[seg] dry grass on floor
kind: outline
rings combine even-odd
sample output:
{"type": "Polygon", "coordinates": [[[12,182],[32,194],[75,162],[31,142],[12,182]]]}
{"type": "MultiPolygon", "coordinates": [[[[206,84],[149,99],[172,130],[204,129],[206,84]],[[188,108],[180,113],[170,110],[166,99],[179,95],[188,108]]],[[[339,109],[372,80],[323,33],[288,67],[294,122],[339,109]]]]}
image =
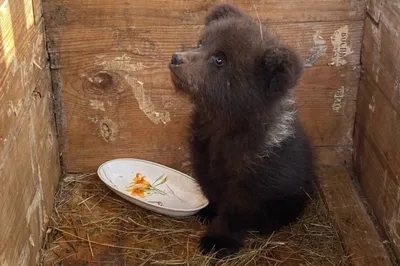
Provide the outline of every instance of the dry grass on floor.
{"type": "Polygon", "coordinates": [[[234,257],[224,261],[217,261],[210,257],[200,255],[196,248],[199,239],[205,228],[193,218],[176,219],[165,217],[137,207],[115,195],[93,174],[67,176],[62,182],[56,197],[55,208],[46,237],[41,256],[41,265],[196,265],[230,265],[234,266],[261,265],[349,265],[336,230],[329,220],[324,206],[321,199],[314,200],[306,214],[299,223],[286,228],[270,237],[263,237],[251,233],[246,242],[246,248],[234,257]]]}

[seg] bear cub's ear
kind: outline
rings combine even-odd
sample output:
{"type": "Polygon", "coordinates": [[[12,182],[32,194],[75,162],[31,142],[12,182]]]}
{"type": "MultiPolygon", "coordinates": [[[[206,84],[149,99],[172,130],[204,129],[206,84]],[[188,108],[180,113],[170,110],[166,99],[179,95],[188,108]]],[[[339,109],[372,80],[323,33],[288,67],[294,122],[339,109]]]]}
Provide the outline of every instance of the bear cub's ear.
{"type": "Polygon", "coordinates": [[[242,10],[230,4],[224,3],[220,4],[218,4],[213,7],[208,14],[205,19],[205,24],[207,25],[214,21],[228,18],[237,17],[237,18],[244,17],[245,15],[242,10]]]}
{"type": "Polygon", "coordinates": [[[282,45],[275,45],[277,46],[272,46],[265,49],[262,58],[262,75],[267,84],[268,89],[277,92],[283,92],[293,88],[295,86],[296,86],[299,79],[303,72],[303,64],[298,55],[292,50],[282,45]]]}

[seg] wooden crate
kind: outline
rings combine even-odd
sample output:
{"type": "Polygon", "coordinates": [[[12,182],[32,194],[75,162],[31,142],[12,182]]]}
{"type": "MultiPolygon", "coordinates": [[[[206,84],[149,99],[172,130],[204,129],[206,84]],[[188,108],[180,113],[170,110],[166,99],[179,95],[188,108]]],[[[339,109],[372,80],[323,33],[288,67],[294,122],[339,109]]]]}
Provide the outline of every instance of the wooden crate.
{"type": "MultiPolygon", "coordinates": [[[[170,80],[167,64],[172,53],[195,45],[207,11],[220,0],[134,0],[0,0],[0,178],[6,180],[0,191],[0,222],[0,239],[6,246],[0,248],[0,265],[34,265],[52,207],[53,199],[62,169],[67,173],[94,172],[103,161],[118,157],[136,157],[161,163],[185,172],[190,172],[190,163],[185,136],[190,104],[185,98],[175,93],[170,80]]],[[[398,114],[400,107],[400,0],[285,0],[235,0],[230,1],[267,24],[280,35],[282,40],[298,51],[305,63],[305,72],[296,91],[297,103],[301,121],[312,141],[318,156],[319,184],[327,206],[339,230],[353,265],[390,265],[386,246],[400,256],[400,125],[398,114]],[[364,193],[383,231],[377,231],[358,193],[364,193]],[[353,163],[358,178],[354,183],[349,174],[353,163]],[[359,178],[362,190],[354,186],[359,178]]]]}
{"type": "MultiPolygon", "coordinates": [[[[69,172],[93,171],[104,161],[112,158],[128,156],[151,160],[180,169],[187,164],[188,156],[185,140],[187,117],[190,107],[186,99],[176,94],[169,78],[167,64],[173,52],[195,45],[206,13],[216,1],[150,1],[138,0],[133,4],[124,0],[108,1],[68,1],[44,1],[48,45],[56,90],[59,94],[59,138],[63,164],[69,172]],[[108,79],[103,85],[98,82],[103,79],[108,79]]],[[[305,61],[307,68],[297,92],[299,111],[302,120],[318,151],[322,154],[351,150],[356,98],[360,69],[360,53],[365,13],[362,1],[308,1],[292,0],[280,5],[281,0],[267,1],[232,1],[254,16],[258,13],[262,21],[269,22],[285,42],[296,49],[305,61]],[[341,43],[349,49],[343,54],[335,51],[341,43]]]]}

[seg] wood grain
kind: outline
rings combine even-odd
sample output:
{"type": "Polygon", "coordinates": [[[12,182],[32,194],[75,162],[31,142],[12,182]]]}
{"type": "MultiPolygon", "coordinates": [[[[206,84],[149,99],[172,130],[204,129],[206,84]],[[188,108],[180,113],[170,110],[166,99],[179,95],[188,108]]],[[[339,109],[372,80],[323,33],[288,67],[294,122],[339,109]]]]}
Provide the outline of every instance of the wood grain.
{"type": "Polygon", "coordinates": [[[0,226],[0,241],[8,245],[0,245],[0,253],[2,257],[2,265],[36,265],[37,254],[41,246],[46,230],[48,219],[52,211],[54,197],[60,174],[60,169],[54,123],[51,109],[50,78],[49,72],[46,71],[47,75],[41,75],[36,84],[36,94],[30,95],[32,99],[24,112],[18,116],[18,125],[14,127],[13,136],[9,141],[7,152],[0,155],[0,176],[2,183],[0,190],[0,218],[2,222],[0,226]]]}
{"type": "Polygon", "coordinates": [[[352,265],[359,266],[392,265],[388,254],[385,249],[379,236],[365,208],[356,191],[348,173],[344,167],[321,167],[318,172],[320,187],[326,202],[328,209],[332,216],[337,226],[344,245],[349,255],[352,265]]]}
{"type": "MultiPolygon", "coordinates": [[[[105,159],[120,156],[134,156],[153,160],[180,168],[188,159],[184,137],[187,118],[190,107],[186,99],[175,94],[170,83],[167,64],[173,52],[195,46],[206,12],[219,1],[170,1],[156,0],[151,2],[140,0],[132,4],[121,0],[100,2],[91,0],[44,1],[43,3],[47,32],[47,42],[52,64],[53,87],[57,96],[59,140],[65,166],[68,171],[92,171],[105,159]]],[[[315,145],[328,147],[338,145],[342,148],[350,147],[355,107],[355,98],[358,82],[364,11],[366,4],[364,0],[339,1],[307,1],[293,0],[282,2],[277,0],[248,2],[244,0],[232,1],[254,17],[269,23],[272,30],[276,31],[283,41],[298,51],[304,60],[307,70],[298,91],[300,116],[315,145]],[[348,54],[344,56],[336,51],[332,38],[335,34],[345,39],[342,44],[349,47],[348,54]],[[340,60],[344,65],[337,64],[331,68],[327,66],[340,60]]]]}
{"type": "MultiPolygon", "coordinates": [[[[400,57],[399,46],[400,37],[396,37],[396,33],[385,24],[386,17],[385,19],[385,12],[382,16],[382,20],[378,27],[369,19],[366,20],[365,27],[365,37],[363,43],[364,51],[362,57],[362,61],[366,72],[365,79],[367,79],[371,82],[376,82],[394,109],[400,112],[400,57]]],[[[400,14],[398,20],[400,22],[400,14]]],[[[400,33],[400,30],[396,31],[400,33]]]]}
{"type": "Polygon", "coordinates": [[[362,61],[365,69],[357,99],[357,113],[355,129],[355,141],[356,153],[355,157],[357,174],[368,199],[378,219],[389,239],[396,254],[400,258],[400,214],[399,210],[400,194],[400,121],[399,117],[400,107],[400,49],[399,40],[400,30],[399,26],[400,20],[400,0],[370,2],[370,6],[373,10],[371,18],[367,18],[365,25],[365,35],[363,43],[364,49],[362,56],[362,61]]]}
{"type": "Polygon", "coordinates": [[[370,83],[364,80],[359,93],[357,107],[358,112],[356,128],[357,132],[356,144],[358,144],[357,151],[357,168],[361,183],[379,220],[392,240],[396,251],[399,252],[399,248],[400,218],[399,208],[400,196],[400,120],[397,112],[393,108],[376,83],[370,83]]]}
{"type": "MultiPolygon", "coordinates": [[[[31,166],[32,162],[30,155],[31,140],[30,135],[29,123],[25,123],[18,138],[18,144],[11,150],[7,160],[1,159],[0,176],[2,179],[2,186],[0,186],[0,210],[1,208],[0,217],[2,222],[0,224],[0,241],[8,245],[0,245],[0,254],[2,254],[2,265],[19,265],[18,261],[23,252],[28,253],[27,257],[22,259],[25,263],[30,264],[35,263],[34,259],[32,260],[29,253],[38,249],[32,248],[28,241],[31,234],[34,243],[38,244],[40,228],[38,211],[41,206],[40,191],[36,188],[38,187],[34,178],[34,170],[31,166]],[[35,199],[36,194],[38,198],[35,199]]],[[[26,115],[25,121],[29,118],[26,115]]]]}
{"type": "MultiPolygon", "coordinates": [[[[53,61],[52,68],[59,69],[60,78],[63,82],[62,92],[63,124],[65,131],[61,149],[65,165],[69,171],[94,171],[102,161],[119,156],[132,156],[155,161],[179,168],[188,160],[185,136],[188,113],[191,107],[185,97],[175,93],[170,80],[168,68],[156,59],[144,61],[137,55],[128,56],[124,53],[112,52],[105,54],[84,54],[77,52],[66,52],[58,56],[57,61],[53,61]]],[[[354,66],[340,67],[319,66],[308,68],[303,77],[297,91],[299,115],[313,141],[317,146],[350,145],[355,108],[354,102],[358,83],[359,68],[354,66]],[[339,103],[338,109],[334,109],[334,103],[339,103]]]]}
{"type": "Polygon", "coordinates": [[[380,19],[381,5],[382,5],[384,0],[368,0],[367,9],[367,11],[368,13],[375,22],[378,23],[380,19]]]}
{"type": "MultiPolygon", "coordinates": [[[[101,1],[85,0],[81,1],[71,0],[44,0],[44,4],[45,16],[48,22],[47,24],[49,28],[66,28],[77,25],[83,25],[95,28],[106,27],[121,27],[125,28],[142,25],[151,26],[184,25],[190,25],[203,24],[205,16],[209,9],[215,4],[222,1],[210,0],[204,1],[192,0],[182,1],[152,0],[151,2],[144,0],[138,0],[131,2],[123,0],[107,1],[101,1]]],[[[303,1],[305,0],[286,0],[284,3],[280,0],[271,0],[267,1],[257,0],[251,1],[241,0],[229,1],[229,2],[237,5],[253,16],[257,18],[257,12],[262,21],[302,22],[307,21],[333,21],[362,20],[365,16],[365,0],[350,0],[346,1],[328,0],[321,1],[317,0],[303,1]]]]}
{"type": "MultiPolygon", "coordinates": [[[[129,55],[134,54],[142,57],[141,61],[150,58],[156,59],[162,62],[168,62],[172,53],[181,50],[195,46],[197,42],[199,33],[203,26],[199,25],[151,26],[146,25],[125,28],[119,27],[96,28],[79,26],[71,27],[66,31],[62,28],[51,29],[47,31],[48,36],[48,48],[50,53],[80,52],[85,53],[97,53],[100,55],[108,51],[123,52],[129,55]],[[100,36],[101,41],[98,41],[100,36]]],[[[345,42],[348,46],[352,47],[352,53],[346,56],[345,59],[348,65],[358,65],[360,62],[360,51],[362,39],[362,32],[363,22],[359,21],[342,21],[339,22],[285,23],[271,23],[270,28],[279,35],[283,42],[294,48],[303,58],[307,66],[320,65],[327,65],[331,63],[335,54],[333,45],[331,39],[335,32],[343,27],[348,27],[348,38],[345,42]]]]}
{"type": "Polygon", "coordinates": [[[35,170],[35,177],[38,179],[42,193],[43,200],[42,203],[45,215],[50,216],[53,210],[53,206],[54,198],[59,179],[60,175],[61,177],[59,156],[55,126],[51,87],[50,74],[47,69],[36,83],[35,91],[32,95],[33,100],[30,110],[31,141],[31,154],[35,170]]]}
{"type": "Polygon", "coordinates": [[[11,63],[15,63],[15,56],[18,52],[25,44],[24,40],[26,39],[34,25],[34,18],[32,6],[32,0],[16,0],[12,1],[6,0],[0,6],[0,78],[0,85],[7,73],[13,69],[8,67],[11,63]]]}
{"type": "Polygon", "coordinates": [[[34,16],[34,8],[39,2],[35,0],[5,0],[0,2],[0,132],[0,178],[2,182],[0,189],[0,241],[7,244],[0,245],[0,265],[36,265],[47,222],[52,209],[55,191],[60,175],[60,166],[53,118],[50,73],[46,56],[44,40],[44,27],[43,18],[34,16]]]}
{"type": "Polygon", "coordinates": [[[32,0],[32,5],[34,18],[35,24],[39,24],[40,20],[44,19],[43,18],[43,11],[42,0],[32,0]]]}
{"type": "Polygon", "coordinates": [[[316,165],[319,166],[342,166],[347,167],[352,166],[352,158],[353,150],[351,146],[316,146],[318,147],[314,147],[314,151],[316,159],[316,165]]]}
{"type": "Polygon", "coordinates": [[[42,71],[45,67],[46,61],[44,42],[44,26],[43,21],[30,31],[24,39],[25,45],[18,50],[13,65],[8,67],[3,80],[0,80],[0,100],[3,103],[0,108],[0,132],[0,158],[9,151],[9,144],[17,128],[23,126],[18,122],[21,116],[29,110],[32,98],[32,94],[35,90],[39,79],[46,75],[46,71],[42,71]]]}

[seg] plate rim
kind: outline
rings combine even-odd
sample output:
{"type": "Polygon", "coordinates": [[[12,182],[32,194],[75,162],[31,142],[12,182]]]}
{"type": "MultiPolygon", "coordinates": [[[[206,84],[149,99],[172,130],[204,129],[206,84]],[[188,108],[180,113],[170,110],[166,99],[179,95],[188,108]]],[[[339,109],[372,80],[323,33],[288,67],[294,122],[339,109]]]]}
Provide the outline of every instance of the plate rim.
{"type": "MultiPolygon", "coordinates": [[[[132,161],[141,162],[160,167],[166,169],[170,170],[191,180],[196,182],[197,183],[195,179],[192,177],[184,173],[170,167],[154,162],[142,159],[125,157],[121,158],[117,158],[106,161],[99,166],[97,170],[97,174],[101,181],[106,184],[109,188],[113,187],[105,181],[100,173],[100,171],[104,165],[105,165],[114,161],[132,161]]],[[[121,191],[117,188],[112,188],[121,193],[125,196],[129,196],[128,197],[134,200],[136,200],[148,205],[162,209],[171,211],[186,212],[191,212],[198,211],[204,208],[209,204],[209,200],[203,195],[203,196],[206,201],[204,204],[196,208],[184,208],[186,209],[167,207],[158,205],[139,198],[136,198],[128,194],[126,194],[121,191]]]]}

